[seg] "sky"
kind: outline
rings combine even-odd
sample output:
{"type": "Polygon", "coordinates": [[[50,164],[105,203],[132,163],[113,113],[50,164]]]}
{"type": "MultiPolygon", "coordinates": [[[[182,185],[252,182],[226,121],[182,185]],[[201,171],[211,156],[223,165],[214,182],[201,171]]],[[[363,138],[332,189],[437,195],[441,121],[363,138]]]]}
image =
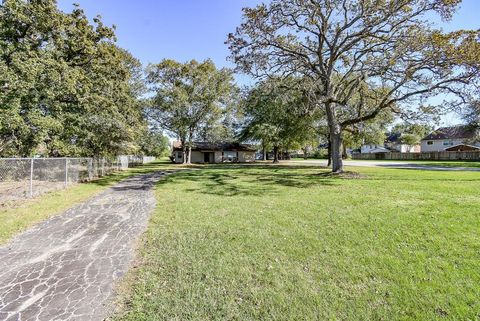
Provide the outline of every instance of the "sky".
{"type": "MultiPolygon", "coordinates": [[[[193,59],[202,60],[210,57],[218,67],[234,67],[226,60],[229,53],[228,48],[224,43],[229,33],[234,31],[241,21],[242,7],[251,7],[263,2],[260,0],[92,0],[58,0],[59,7],[64,11],[68,12],[72,10],[74,3],[78,3],[90,19],[99,14],[106,25],[115,25],[119,46],[128,50],[144,64],[157,63],[166,58],[170,58],[183,62],[193,59]]],[[[480,29],[480,0],[463,0],[460,10],[449,24],[443,26],[446,31],[461,29],[480,29]]],[[[451,125],[459,121],[453,115],[444,119],[444,124],[451,125]]],[[[242,84],[249,83],[249,77],[237,74],[237,81],[242,84]]]]}
{"type": "MultiPolygon", "coordinates": [[[[163,58],[170,58],[183,62],[193,59],[200,60],[211,58],[219,68],[224,66],[233,67],[226,59],[229,53],[228,48],[224,43],[229,33],[234,31],[241,21],[242,7],[250,7],[260,3],[260,0],[121,0],[58,0],[59,6],[64,11],[71,11],[74,2],[78,3],[90,18],[99,14],[106,25],[116,25],[116,30],[119,46],[128,50],[144,64],[160,62],[163,58]]],[[[237,80],[242,81],[241,75],[237,80]]]]}

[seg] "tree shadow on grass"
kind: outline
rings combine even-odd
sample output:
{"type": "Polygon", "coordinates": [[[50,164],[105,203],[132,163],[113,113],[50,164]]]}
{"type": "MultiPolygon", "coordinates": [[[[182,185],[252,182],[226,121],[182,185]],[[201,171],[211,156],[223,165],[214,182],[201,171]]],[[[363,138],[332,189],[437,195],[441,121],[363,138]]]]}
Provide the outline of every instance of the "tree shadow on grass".
{"type": "Polygon", "coordinates": [[[346,180],[373,181],[385,181],[386,184],[398,181],[470,181],[480,180],[480,178],[452,176],[430,177],[426,175],[405,176],[401,175],[374,175],[351,172],[346,172],[340,175],[331,173],[328,169],[323,167],[259,164],[213,164],[194,169],[180,172],[167,177],[157,184],[181,184],[187,182],[195,182],[186,188],[186,192],[223,196],[255,196],[274,195],[279,193],[282,187],[301,189],[319,186],[325,187],[336,186],[346,180]]]}
{"type": "Polygon", "coordinates": [[[194,186],[186,189],[187,192],[194,192],[204,194],[223,196],[256,196],[273,195],[278,193],[280,187],[287,187],[300,189],[307,188],[314,186],[330,186],[337,185],[336,178],[327,176],[325,177],[319,176],[310,168],[300,167],[303,171],[287,166],[282,167],[278,166],[213,166],[209,166],[202,170],[184,171],[168,177],[157,183],[160,185],[167,184],[180,184],[186,182],[195,182],[194,186]]]}
{"type": "Polygon", "coordinates": [[[86,183],[89,184],[96,185],[105,187],[110,186],[130,177],[158,172],[162,172],[167,173],[181,169],[180,167],[176,168],[172,163],[161,161],[158,161],[146,164],[145,164],[130,168],[125,171],[116,171],[110,174],[100,178],[95,179],[86,183]]]}
{"type": "Polygon", "coordinates": [[[436,182],[480,182],[480,173],[472,171],[456,171],[434,170],[426,170],[418,168],[403,168],[381,167],[386,171],[398,172],[393,175],[388,175],[388,177],[382,175],[378,176],[368,176],[367,180],[372,181],[386,181],[390,182],[399,181],[412,181],[419,182],[423,181],[436,182]],[[417,172],[420,173],[417,175],[409,175],[403,176],[398,174],[400,170],[410,174],[417,172]],[[438,176],[430,177],[430,175],[442,175],[438,176]],[[422,175],[422,173],[426,173],[429,175],[422,175]]]}

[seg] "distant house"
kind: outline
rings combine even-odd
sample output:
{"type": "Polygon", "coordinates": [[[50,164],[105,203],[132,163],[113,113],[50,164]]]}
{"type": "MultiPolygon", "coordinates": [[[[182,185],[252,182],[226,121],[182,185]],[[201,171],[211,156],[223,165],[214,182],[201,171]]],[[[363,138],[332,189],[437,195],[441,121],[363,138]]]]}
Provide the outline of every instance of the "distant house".
{"type": "Polygon", "coordinates": [[[360,152],[363,154],[385,153],[387,153],[391,151],[382,145],[372,144],[365,144],[361,146],[360,152]]]}
{"type": "Polygon", "coordinates": [[[407,153],[420,152],[420,145],[409,145],[401,143],[401,134],[397,133],[388,134],[385,140],[384,144],[378,145],[380,144],[366,144],[362,145],[360,151],[362,154],[381,153],[398,152],[403,153],[407,153]]]}
{"type": "MultiPolygon", "coordinates": [[[[212,163],[235,162],[251,162],[255,161],[255,156],[256,148],[252,145],[236,143],[214,142],[195,142],[192,144],[191,163],[212,163]]],[[[173,143],[172,161],[176,163],[183,163],[183,159],[182,146],[181,142],[177,141],[173,143]]]]}
{"type": "Polygon", "coordinates": [[[385,147],[389,149],[393,152],[408,153],[416,153],[421,151],[421,147],[420,144],[412,145],[404,144],[401,139],[402,135],[401,133],[391,133],[387,138],[385,142],[385,147]]]}
{"type": "Polygon", "coordinates": [[[421,140],[421,152],[457,151],[474,150],[480,150],[480,143],[478,140],[478,131],[475,127],[463,125],[459,126],[447,127],[440,128],[434,131],[421,140]]]}

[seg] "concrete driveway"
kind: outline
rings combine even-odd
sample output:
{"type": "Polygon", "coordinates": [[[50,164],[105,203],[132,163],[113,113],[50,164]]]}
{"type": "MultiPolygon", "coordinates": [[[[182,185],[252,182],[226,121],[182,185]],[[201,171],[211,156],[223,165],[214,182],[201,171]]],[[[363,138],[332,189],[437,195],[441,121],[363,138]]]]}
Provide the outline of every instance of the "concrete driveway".
{"type": "Polygon", "coordinates": [[[155,206],[155,200],[151,187],[168,172],[157,172],[127,179],[84,203],[46,221],[20,235],[4,246],[0,247],[0,320],[11,321],[47,321],[56,320],[97,321],[104,320],[113,310],[112,300],[116,282],[128,269],[133,258],[135,241],[145,229],[149,218],[155,206]]]}

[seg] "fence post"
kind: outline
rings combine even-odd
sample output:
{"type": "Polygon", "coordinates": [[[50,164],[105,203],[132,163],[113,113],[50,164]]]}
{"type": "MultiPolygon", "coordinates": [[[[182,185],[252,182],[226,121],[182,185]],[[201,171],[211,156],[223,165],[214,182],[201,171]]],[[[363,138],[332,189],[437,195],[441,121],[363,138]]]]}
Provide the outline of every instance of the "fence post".
{"type": "Polygon", "coordinates": [[[65,158],[65,190],[68,186],[68,158],[65,158]]]}
{"type": "Polygon", "coordinates": [[[34,160],[35,159],[31,158],[30,171],[30,198],[33,198],[33,174],[34,164],[34,160]]]}
{"type": "Polygon", "coordinates": [[[93,158],[89,158],[88,161],[88,168],[89,180],[90,182],[93,178],[93,158]]]}

